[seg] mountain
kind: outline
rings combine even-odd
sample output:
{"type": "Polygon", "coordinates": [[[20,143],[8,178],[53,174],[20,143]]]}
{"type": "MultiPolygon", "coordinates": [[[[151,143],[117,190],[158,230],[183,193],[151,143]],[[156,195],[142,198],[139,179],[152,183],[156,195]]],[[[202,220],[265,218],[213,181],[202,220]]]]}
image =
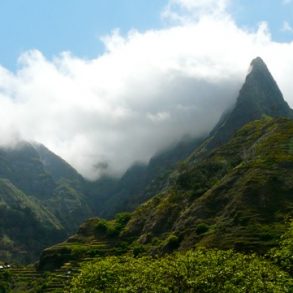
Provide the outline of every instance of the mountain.
{"type": "Polygon", "coordinates": [[[14,147],[4,147],[0,148],[0,178],[4,178],[8,179],[16,186],[25,193],[29,194],[39,199],[45,199],[50,197],[55,187],[54,181],[50,175],[46,172],[38,154],[32,144],[25,142],[21,142],[14,147]]]}
{"type": "Polygon", "coordinates": [[[91,257],[125,253],[158,255],[178,249],[183,250],[195,247],[214,247],[224,249],[231,248],[242,251],[256,251],[262,254],[275,245],[285,229],[286,219],[292,217],[293,213],[293,148],[292,144],[293,130],[293,121],[285,118],[274,118],[268,117],[248,123],[235,133],[228,142],[208,154],[203,159],[200,153],[198,162],[191,157],[171,174],[169,187],[164,190],[137,208],[130,214],[126,214],[127,220],[120,222],[119,217],[109,222],[98,218],[89,220],[82,225],[78,233],[64,242],[43,251],[40,261],[40,269],[47,269],[57,267],[66,262],[91,257]]]}
{"type": "Polygon", "coordinates": [[[44,168],[48,174],[52,177],[54,181],[64,180],[65,179],[72,182],[76,187],[79,187],[84,184],[84,180],[82,176],[72,167],[65,161],[63,159],[52,152],[47,148],[44,145],[35,143],[34,144],[33,146],[37,152],[39,156],[39,158],[44,168]]]}
{"type": "Polygon", "coordinates": [[[38,159],[42,165],[45,173],[49,175],[54,184],[54,188],[50,190],[50,197],[46,198],[42,203],[49,210],[58,218],[68,233],[74,232],[82,221],[91,216],[94,215],[92,208],[89,203],[86,193],[86,185],[88,183],[77,171],[61,158],[52,152],[43,145],[41,144],[33,144],[33,147],[37,153],[38,159]]]}
{"type": "Polygon", "coordinates": [[[141,242],[149,242],[152,237],[173,233],[178,238],[179,246],[183,248],[195,245],[215,246],[223,248],[232,247],[242,249],[258,249],[265,250],[265,246],[270,246],[278,236],[286,216],[293,214],[291,169],[293,165],[292,146],[293,121],[284,119],[273,119],[268,117],[293,117],[293,112],[285,101],[276,83],[262,59],[258,57],[251,62],[251,68],[241,89],[234,108],[221,119],[209,136],[180,167],[172,173],[169,179],[170,184],[169,188],[138,208],[132,216],[130,221],[125,230],[125,235],[138,235],[141,242]]]}
{"type": "Polygon", "coordinates": [[[111,217],[121,210],[132,210],[141,203],[155,194],[164,186],[165,180],[177,161],[188,156],[192,151],[199,140],[186,139],[179,144],[155,156],[148,165],[136,165],[129,169],[121,179],[109,178],[103,178],[95,182],[86,181],[77,171],[61,158],[41,144],[22,141],[12,147],[0,147],[0,180],[7,183],[12,188],[6,189],[8,198],[4,198],[4,193],[2,194],[3,212],[10,220],[3,221],[2,229],[0,233],[0,241],[4,259],[8,261],[33,261],[42,249],[63,239],[75,231],[85,219],[95,215],[100,215],[111,217]],[[15,229],[15,223],[25,223],[35,229],[36,234],[29,228],[15,229]],[[51,225],[46,224],[49,218],[52,219],[51,225]],[[8,241],[8,246],[4,244],[8,241]]]}
{"type": "Polygon", "coordinates": [[[204,159],[196,163],[192,161],[187,161],[185,166],[174,174],[172,188],[152,199],[135,211],[125,230],[124,235],[139,235],[140,241],[144,243],[151,242],[154,237],[166,237],[165,233],[173,233],[178,239],[178,247],[187,248],[196,245],[202,245],[211,247],[266,251],[275,242],[283,228],[282,223],[293,214],[293,179],[292,175],[293,161],[292,143],[293,127],[293,121],[280,118],[264,118],[247,124],[236,133],[229,142],[212,152],[204,159]]]}
{"type": "MultiPolygon", "coordinates": [[[[154,156],[147,165],[138,164],[133,166],[123,175],[121,179],[115,180],[107,178],[103,178],[97,181],[93,186],[90,198],[95,208],[95,214],[102,217],[111,218],[118,212],[127,210],[130,211],[153,196],[165,187],[168,183],[168,177],[178,162],[187,158],[204,140],[204,138],[197,138],[195,139],[183,140],[176,145],[154,156]]],[[[285,101],[281,92],[263,60],[259,56],[250,63],[250,71],[246,78],[245,82],[240,91],[236,103],[231,111],[225,113],[202,145],[202,149],[210,150],[228,141],[235,132],[248,122],[267,116],[274,117],[286,117],[293,118],[293,112],[285,101]]]]}
{"type": "Polygon", "coordinates": [[[215,247],[223,249],[232,248],[243,251],[256,251],[262,254],[275,245],[280,236],[284,232],[286,219],[293,216],[293,147],[292,143],[293,129],[292,111],[288,106],[266,66],[259,57],[252,61],[252,67],[240,92],[234,108],[224,117],[201,145],[195,148],[190,156],[175,167],[169,174],[166,185],[157,194],[134,210],[131,214],[122,215],[123,222],[119,214],[114,220],[90,219],[81,226],[79,231],[65,242],[47,249],[43,253],[40,260],[40,269],[56,267],[67,261],[97,256],[119,254],[131,251],[134,255],[143,254],[158,255],[178,249],[183,250],[198,246],[215,247]]]}
{"type": "Polygon", "coordinates": [[[63,160],[51,152],[45,147],[41,145],[27,142],[21,142],[13,147],[0,147],[0,155],[1,207],[2,214],[8,217],[1,222],[0,240],[1,244],[0,249],[5,248],[7,255],[6,260],[30,261],[34,260],[41,250],[45,247],[63,239],[71,233],[75,231],[81,222],[94,214],[89,206],[84,190],[84,179],[69,165],[63,160]],[[3,244],[8,238],[9,246],[3,244]]]}
{"type": "Polygon", "coordinates": [[[4,147],[0,148],[0,178],[4,178],[10,180],[12,184],[28,195],[33,197],[40,201],[47,209],[57,217],[68,232],[73,232],[85,218],[92,215],[91,209],[89,208],[86,197],[84,193],[84,188],[85,180],[68,164],[61,158],[50,151],[44,146],[39,144],[26,142],[19,142],[16,146],[7,148],[4,147]]]}
{"type": "MultiPolygon", "coordinates": [[[[20,259],[24,252],[28,255],[27,259],[33,260],[41,249],[76,231],[78,225],[88,218],[96,215],[112,219],[118,211],[135,211],[111,221],[96,219],[87,221],[78,234],[65,243],[45,252],[42,259],[52,254],[54,258],[61,248],[67,247],[68,243],[75,247],[74,254],[79,256],[79,249],[85,253],[108,253],[125,251],[125,243],[135,243],[159,253],[174,247],[183,249],[196,245],[217,246],[222,248],[231,247],[242,249],[265,250],[274,244],[283,227],[282,222],[285,217],[291,214],[292,205],[291,198],[291,136],[292,120],[280,119],[276,117],[293,117],[292,112],[265,64],[259,57],[251,62],[251,69],[240,92],[234,107],[230,112],[226,113],[206,139],[187,139],[154,156],[147,165],[138,164],[130,168],[121,179],[103,178],[95,182],[89,182],[82,178],[69,164],[42,145],[23,141],[12,148],[0,147],[0,179],[4,191],[0,197],[3,204],[3,214],[8,214],[9,221],[5,221],[0,234],[1,245],[8,251],[7,259],[20,259]],[[14,230],[17,222],[26,223],[26,217],[38,233],[34,234],[30,229],[14,230]],[[105,249],[101,252],[99,244],[93,250],[89,250],[88,242],[100,243],[101,238],[105,249]],[[267,150],[271,143],[273,148],[267,150]]],[[[67,256],[72,257],[70,248],[67,256]]]]}
{"type": "Polygon", "coordinates": [[[210,139],[206,147],[211,149],[227,141],[235,131],[250,121],[260,119],[265,116],[278,117],[286,117],[293,118],[293,110],[289,108],[277,84],[272,76],[263,60],[259,56],[250,63],[250,71],[246,78],[245,82],[241,89],[233,110],[225,114],[210,134],[210,139]]]}

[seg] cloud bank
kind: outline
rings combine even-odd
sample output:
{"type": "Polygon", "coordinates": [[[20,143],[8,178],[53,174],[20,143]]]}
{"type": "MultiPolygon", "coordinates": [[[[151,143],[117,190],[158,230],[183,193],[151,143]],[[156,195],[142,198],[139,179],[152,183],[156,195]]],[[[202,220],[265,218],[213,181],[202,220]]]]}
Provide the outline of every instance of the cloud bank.
{"type": "Polygon", "coordinates": [[[96,179],[102,174],[121,175],[129,166],[138,161],[146,162],[158,151],[177,141],[184,135],[200,136],[206,134],[214,125],[225,110],[233,104],[248,69],[250,60],[259,55],[264,59],[280,86],[286,100],[293,106],[293,43],[277,43],[271,40],[269,29],[265,23],[261,23],[256,30],[248,30],[238,27],[227,11],[228,1],[171,0],[162,14],[169,20],[168,25],[162,29],[139,32],[134,30],[125,35],[121,35],[118,30],[103,38],[105,52],[93,60],[85,60],[64,52],[52,60],[48,60],[37,50],[28,51],[19,57],[19,69],[14,73],[0,66],[0,111],[1,119],[0,130],[1,134],[0,145],[7,145],[21,139],[39,141],[73,165],[81,174],[90,179],[96,179]]]}

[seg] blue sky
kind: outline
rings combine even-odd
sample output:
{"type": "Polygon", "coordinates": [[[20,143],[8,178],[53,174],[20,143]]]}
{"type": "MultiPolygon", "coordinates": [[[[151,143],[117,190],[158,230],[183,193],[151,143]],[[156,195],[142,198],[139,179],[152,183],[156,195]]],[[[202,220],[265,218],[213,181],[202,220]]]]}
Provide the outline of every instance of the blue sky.
{"type": "Polygon", "coordinates": [[[237,23],[243,26],[254,27],[261,21],[267,21],[271,31],[273,40],[278,41],[291,41],[293,38],[293,33],[288,30],[284,30],[283,26],[285,21],[291,26],[293,26],[293,1],[287,0],[232,0],[232,14],[235,19],[237,23]]]}
{"type": "Polygon", "coordinates": [[[115,28],[120,28],[122,32],[126,32],[130,29],[135,28],[142,30],[160,26],[160,13],[166,2],[165,0],[54,0],[0,0],[0,35],[1,41],[0,60],[0,64],[10,67],[14,67],[18,56],[24,51],[31,49],[37,49],[43,52],[46,56],[50,57],[62,51],[70,51],[77,56],[90,58],[95,56],[103,49],[102,45],[99,41],[99,37],[109,33],[115,28]]]}
{"type": "MultiPolygon", "coordinates": [[[[12,70],[15,69],[19,55],[29,49],[39,49],[46,57],[51,58],[63,51],[71,51],[74,55],[84,58],[91,58],[95,57],[103,52],[103,44],[99,41],[99,37],[110,34],[113,29],[118,28],[124,33],[133,28],[143,32],[148,29],[166,27],[166,23],[161,17],[161,12],[167,4],[168,0],[8,0],[10,1],[0,0],[0,37],[1,41],[0,58],[0,64],[12,70]]],[[[287,41],[292,40],[293,34],[289,27],[293,24],[293,2],[285,4],[284,0],[233,0],[230,8],[230,12],[238,24],[250,28],[255,28],[260,21],[268,21],[273,39],[277,41],[287,41]],[[287,21],[287,31],[281,30],[287,21]]]]}

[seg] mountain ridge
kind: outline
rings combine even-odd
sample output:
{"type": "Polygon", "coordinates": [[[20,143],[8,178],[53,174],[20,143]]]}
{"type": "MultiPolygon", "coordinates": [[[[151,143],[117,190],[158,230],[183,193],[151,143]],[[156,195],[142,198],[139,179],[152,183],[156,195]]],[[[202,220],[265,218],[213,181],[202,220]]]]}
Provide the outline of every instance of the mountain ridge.
{"type": "MultiPolygon", "coordinates": [[[[44,209],[46,215],[52,215],[58,224],[55,229],[58,233],[58,225],[69,235],[74,232],[85,219],[94,216],[103,216],[111,219],[117,212],[134,210],[122,236],[127,238],[139,235],[138,242],[142,244],[148,243],[150,239],[159,235],[162,241],[166,241],[164,233],[175,233],[179,244],[188,247],[188,241],[172,226],[177,218],[181,231],[185,229],[185,220],[181,213],[188,215],[188,211],[199,198],[203,200],[210,189],[215,190],[224,175],[229,177],[234,178],[230,173],[232,167],[236,169],[238,162],[246,162],[256,150],[251,146],[245,148],[246,143],[244,137],[240,151],[234,153],[235,158],[225,157],[210,159],[214,154],[218,154],[220,148],[228,143],[233,150],[229,142],[237,133],[238,128],[243,127],[252,120],[265,119],[258,123],[267,127],[260,126],[255,122],[255,134],[251,134],[253,138],[263,139],[259,132],[266,132],[270,122],[278,128],[278,124],[287,123],[277,120],[270,121],[269,116],[277,117],[282,116],[292,118],[292,111],[284,100],[282,94],[264,62],[259,57],[251,62],[251,69],[240,91],[234,108],[223,116],[210,135],[205,139],[191,139],[181,143],[153,157],[147,166],[136,165],[130,168],[121,179],[105,178],[95,182],[88,182],[73,168],[61,158],[53,153],[43,145],[24,142],[14,149],[0,148],[0,179],[8,180],[12,185],[10,196],[17,198],[13,188],[40,205],[40,209],[44,209]],[[137,213],[143,209],[146,216],[139,218],[137,213]],[[147,233],[154,234],[151,238],[147,233]],[[145,207],[151,205],[151,210],[145,207]]],[[[207,223],[194,222],[191,226],[195,229],[190,231],[190,235],[196,235],[197,225],[208,226],[217,225],[209,218],[207,223]]],[[[222,188],[233,187],[228,179],[222,188]]],[[[212,198],[217,196],[216,191],[210,191],[212,198]]],[[[290,170],[290,155],[289,162],[283,162],[290,170]]],[[[36,218],[37,222],[42,226],[42,219],[36,218]]],[[[291,125],[288,121],[287,127],[291,130],[291,125]]],[[[198,214],[196,207],[193,214],[198,214]]],[[[208,199],[205,204],[210,205],[208,199]]],[[[21,214],[18,219],[23,219],[21,214]]],[[[271,177],[269,172],[266,176],[271,177]]],[[[1,237],[6,236],[2,233],[1,237]]]]}
{"type": "Polygon", "coordinates": [[[123,252],[130,251],[137,253],[156,255],[180,249],[184,250],[195,246],[214,247],[223,249],[232,248],[243,251],[256,251],[263,253],[276,244],[284,229],[286,217],[293,216],[293,179],[292,175],[293,161],[293,128],[292,111],[284,100],[281,92],[266,66],[259,57],[252,61],[252,67],[241,89],[235,106],[212,131],[210,136],[169,174],[167,187],[138,207],[129,215],[129,219],[116,234],[112,232],[118,220],[107,221],[99,219],[92,219],[83,224],[82,229],[66,242],[45,250],[40,260],[40,268],[54,267],[54,259],[63,248],[68,252],[57,259],[61,262],[71,260],[71,250],[78,242],[80,254],[75,251],[74,258],[87,257],[87,252],[91,255],[102,253],[95,249],[91,250],[91,243],[101,243],[110,249],[108,253],[113,253],[113,246],[117,248],[125,243],[123,252]],[[237,123],[233,123],[239,112],[244,115],[237,123]],[[111,242],[111,249],[107,244],[111,242]]]}

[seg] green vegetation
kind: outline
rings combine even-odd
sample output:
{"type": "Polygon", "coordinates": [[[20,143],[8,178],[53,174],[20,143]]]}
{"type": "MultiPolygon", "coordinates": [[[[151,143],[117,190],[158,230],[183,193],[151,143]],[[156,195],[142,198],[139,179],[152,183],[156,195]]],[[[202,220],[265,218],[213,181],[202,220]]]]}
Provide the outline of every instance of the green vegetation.
{"type": "Polygon", "coordinates": [[[78,233],[72,236],[66,241],[53,246],[44,250],[41,256],[39,264],[39,269],[43,271],[46,270],[53,270],[60,267],[66,263],[72,261],[78,261],[94,257],[102,257],[110,255],[122,255],[130,249],[128,239],[121,238],[120,236],[130,218],[130,213],[119,213],[114,220],[109,221],[103,220],[105,219],[93,218],[89,219],[80,226],[78,233]]]}
{"type": "Polygon", "coordinates": [[[65,237],[65,233],[57,219],[35,199],[26,195],[18,189],[7,179],[0,179],[0,220],[1,224],[0,231],[0,257],[2,261],[8,261],[29,262],[37,258],[41,250],[47,245],[61,240],[65,237]],[[28,251],[31,253],[26,253],[28,251]]]}
{"type": "Polygon", "coordinates": [[[0,293],[5,293],[10,291],[12,279],[10,272],[6,271],[7,270],[0,269],[0,293]]]}
{"type": "Polygon", "coordinates": [[[238,131],[228,143],[211,152],[203,152],[201,148],[182,164],[178,168],[170,177],[168,189],[154,197],[134,211],[123,233],[124,237],[137,235],[142,243],[146,243],[145,238],[140,236],[148,234],[147,242],[151,243],[153,238],[159,237],[163,242],[167,233],[172,233],[180,239],[179,248],[190,248],[196,246],[216,247],[222,249],[231,248],[242,251],[256,251],[264,253],[277,244],[278,239],[285,229],[284,220],[293,215],[293,204],[292,200],[293,188],[293,154],[292,149],[293,121],[288,119],[267,117],[263,119],[251,122],[238,131]]]}
{"type": "Polygon", "coordinates": [[[293,285],[292,280],[289,275],[282,271],[271,263],[255,255],[245,255],[231,251],[207,250],[197,250],[184,253],[178,253],[161,258],[155,259],[148,257],[138,258],[134,258],[126,256],[118,257],[109,257],[83,265],[80,274],[73,279],[71,286],[70,292],[172,292],[289,292],[293,285]]]}
{"type": "MultiPolygon", "coordinates": [[[[293,220],[281,238],[279,246],[273,249],[265,256],[260,256],[254,253],[243,254],[232,250],[203,249],[203,248],[167,254],[162,257],[144,255],[143,245],[137,243],[132,245],[133,253],[136,248],[139,252],[135,257],[129,253],[119,256],[95,256],[64,263],[61,268],[50,272],[44,272],[36,271],[33,266],[23,267],[13,267],[0,272],[0,292],[26,292],[30,293],[45,292],[90,292],[147,292],[221,292],[225,293],[236,292],[257,292],[275,293],[292,292],[293,288],[292,260],[293,220]]],[[[169,234],[164,244],[176,242],[176,235],[169,234]]]]}
{"type": "MultiPolygon", "coordinates": [[[[244,254],[229,250],[225,251],[213,249],[198,249],[174,253],[158,258],[146,256],[138,258],[127,255],[121,256],[112,256],[93,260],[83,264],[80,269],[80,273],[73,278],[69,291],[74,292],[194,292],[274,292],[293,292],[293,272],[292,268],[293,252],[293,220],[281,238],[279,246],[271,250],[266,258],[253,254],[244,254]]],[[[165,242],[174,244],[179,239],[174,235],[169,235],[165,242]]]]}
{"type": "Polygon", "coordinates": [[[282,235],[279,247],[274,248],[270,251],[269,255],[273,261],[274,263],[293,275],[293,221],[291,221],[289,225],[289,227],[287,231],[282,235]]]}
{"type": "Polygon", "coordinates": [[[264,117],[264,119],[251,122],[238,131],[228,143],[213,151],[205,153],[195,153],[175,170],[170,178],[168,188],[143,204],[132,213],[120,214],[113,220],[106,220],[98,218],[90,219],[80,226],[79,232],[64,242],[44,250],[40,260],[40,269],[54,269],[69,261],[83,259],[90,257],[103,257],[128,253],[136,257],[151,255],[161,256],[176,250],[183,250],[201,247],[224,249],[232,249],[246,253],[253,251],[263,255],[267,253],[270,249],[277,246],[279,238],[286,229],[285,219],[293,215],[293,204],[292,200],[293,188],[293,154],[292,149],[293,121],[288,119],[264,117]]]}
{"type": "Polygon", "coordinates": [[[63,240],[71,233],[76,230],[82,221],[93,214],[89,207],[82,189],[84,182],[82,178],[76,171],[60,158],[52,153],[43,146],[24,142],[21,142],[13,148],[0,147],[0,220],[1,224],[0,231],[0,259],[9,262],[28,263],[36,261],[41,251],[46,247],[63,240]]]}
{"type": "Polygon", "coordinates": [[[209,226],[208,225],[204,223],[201,223],[197,225],[196,229],[196,233],[199,235],[206,233],[209,229],[209,226]]]}

